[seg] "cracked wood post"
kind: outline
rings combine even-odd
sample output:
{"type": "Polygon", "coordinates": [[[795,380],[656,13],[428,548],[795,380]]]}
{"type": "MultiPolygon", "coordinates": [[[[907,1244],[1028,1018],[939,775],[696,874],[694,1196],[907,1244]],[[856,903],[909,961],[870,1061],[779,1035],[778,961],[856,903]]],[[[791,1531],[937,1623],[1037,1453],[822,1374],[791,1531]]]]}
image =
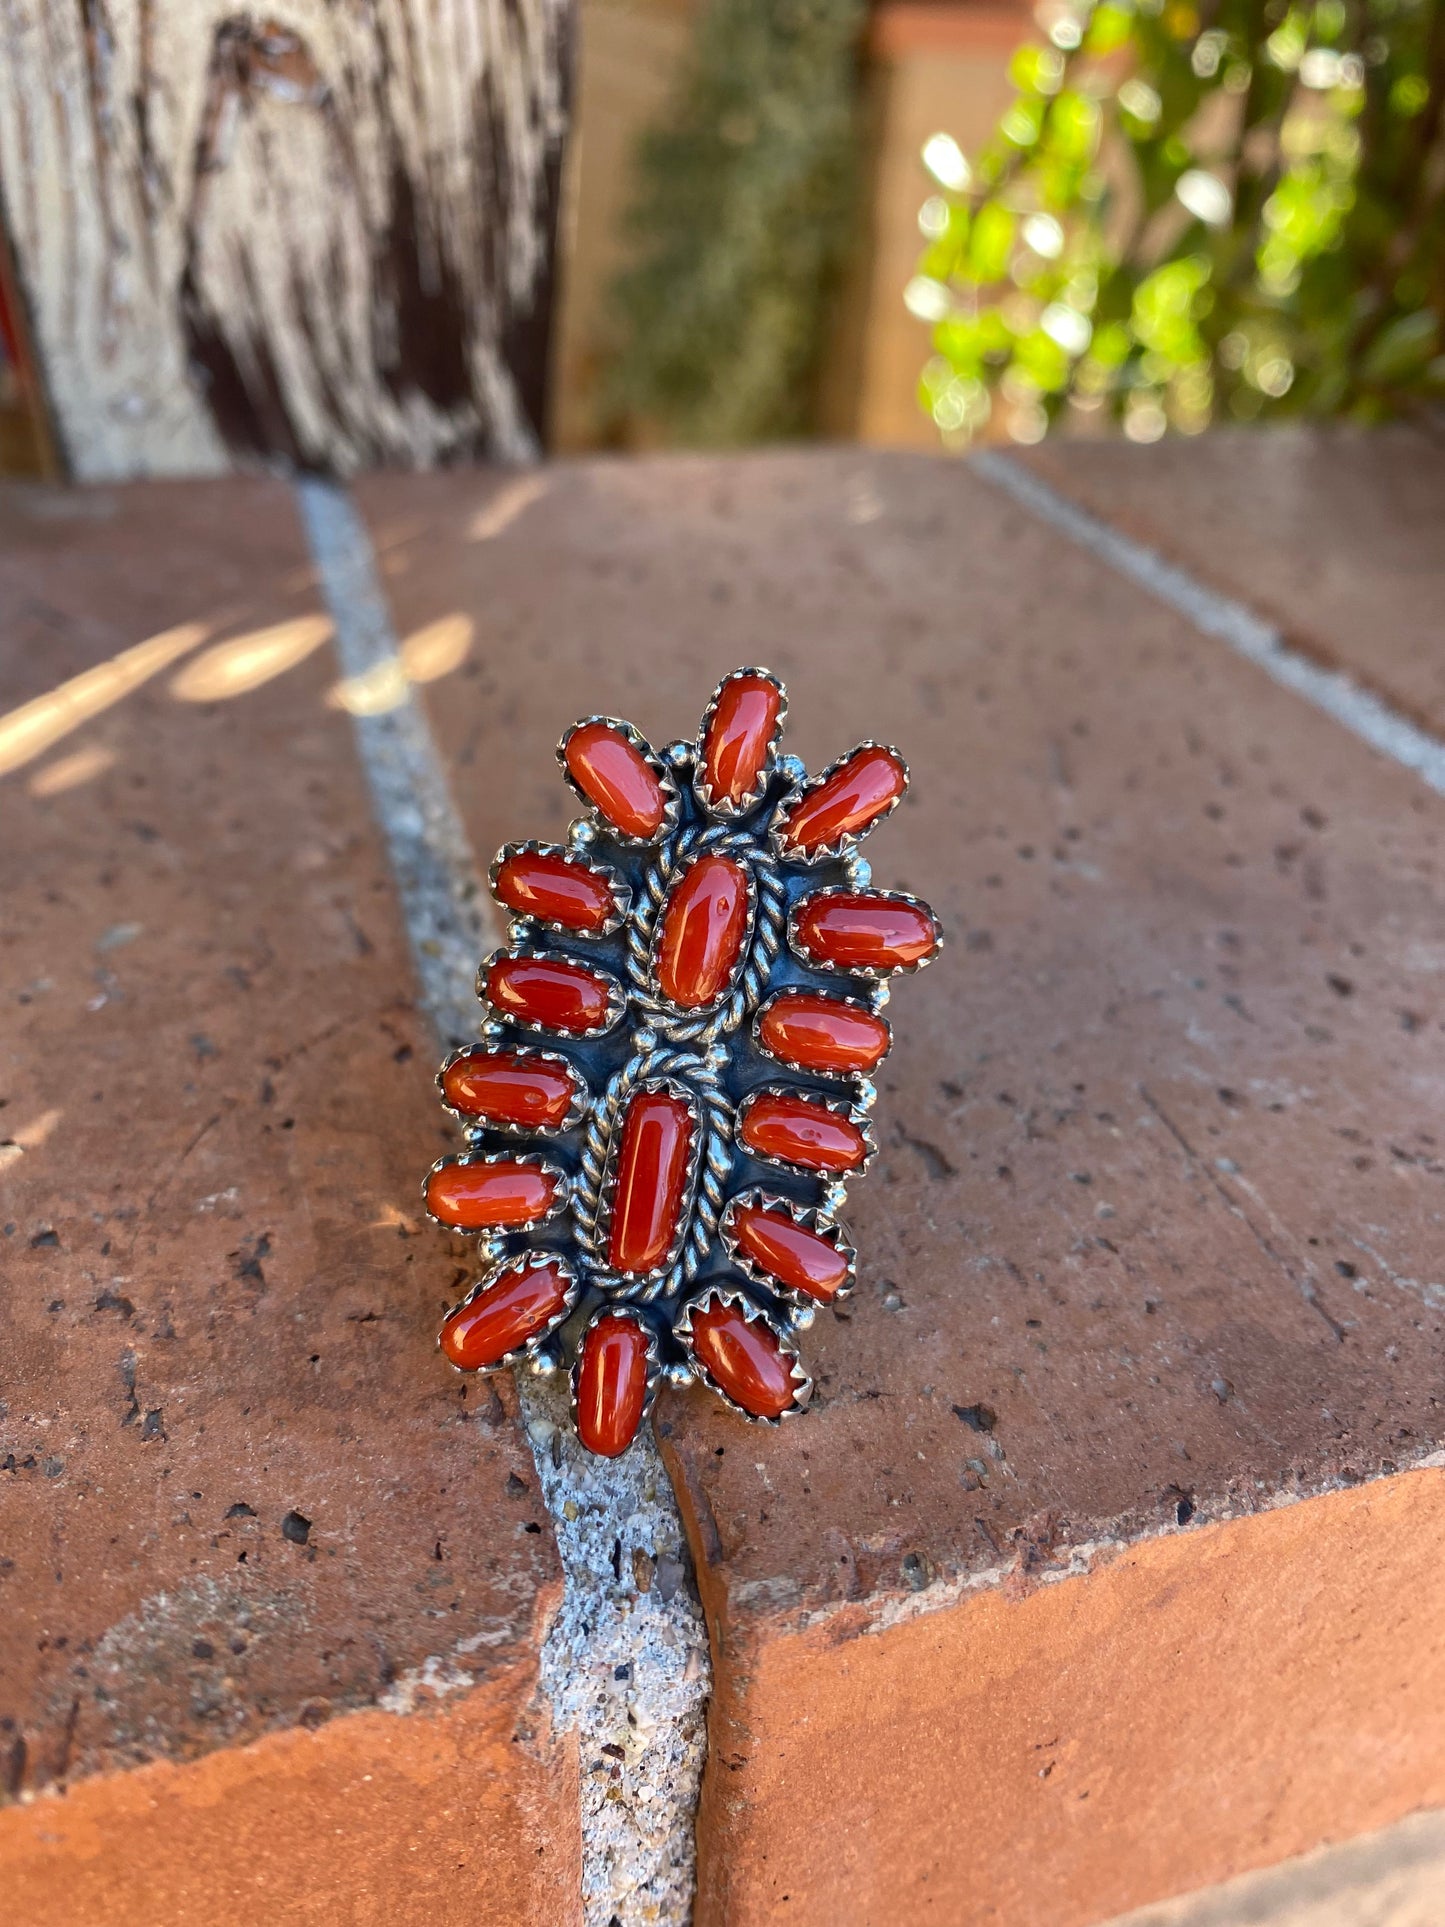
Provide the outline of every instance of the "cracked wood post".
{"type": "Polygon", "coordinates": [[[105,0],[91,8],[9,0],[0,13],[0,212],[63,460],[76,479],[215,473],[255,459],[347,473],[362,464],[424,465],[457,457],[530,455],[541,438],[561,154],[568,105],[569,0],[382,0],[367,8],[288,0],[251,14],[218,0],[105,0]]]}

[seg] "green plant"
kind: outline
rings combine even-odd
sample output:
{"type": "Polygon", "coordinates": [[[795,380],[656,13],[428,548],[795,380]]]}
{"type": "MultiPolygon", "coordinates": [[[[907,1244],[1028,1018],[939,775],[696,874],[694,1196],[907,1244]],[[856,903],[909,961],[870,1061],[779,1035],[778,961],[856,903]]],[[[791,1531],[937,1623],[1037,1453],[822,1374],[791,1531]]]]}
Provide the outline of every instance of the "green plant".
{"type": "Polygon", "coordinates": [[[1115,414],[1133,439],[1286,413],[1377,418],[1445,399],[1445,11],[1441,0],[1229,0],[1078,0],[1040,10],[1046,41],[1020,49],[1010,67],[1016,96],[972,169],[946,134],[929,141],[923,156],[939,187],[919,216],[928,244],[906,300],[933,325],[934,355],[923,374],[920,398],[948,439],[967,440],[992,418],[1017,440],[1036,441],[1059,414],[1115,414]]]}
{"type": "Polygon", "coordinates": [[[634,258],[613,292],[620,345],[604,380],[604,401],[619,431],[714,447],[803,433],[812,423],[828,300],[853,237],[858,179],[858,64],[865,0],[712,0],[702,20],[693,65],[668,124],[647,135],[639,155],[637,191],[629,222],[634,258]]]}

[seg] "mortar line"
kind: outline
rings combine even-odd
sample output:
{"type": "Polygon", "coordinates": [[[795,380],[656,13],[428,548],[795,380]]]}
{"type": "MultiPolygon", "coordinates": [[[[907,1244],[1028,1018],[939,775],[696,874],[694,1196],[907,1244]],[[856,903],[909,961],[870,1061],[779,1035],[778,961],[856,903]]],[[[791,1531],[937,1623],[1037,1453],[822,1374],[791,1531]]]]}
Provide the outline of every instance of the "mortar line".
{"type": "MultiPolygon", "coordinates": [[[[564,1597],[544,1640],[540,1674],[555,1730],[576,1732],[579,1753],[583,1918],[587,1927],[631,1927],[638,1921],[685,1927],[691,1916],[696,1873],[695,1815],[704,1755],[710,1656],[677,1503],[649,1426],[620,1460],[597,1460],[579,1448],[568,1417],[566,1380],[516,1374],[519,1401],[564,1570],[564,1597]]],[[[393,624],[364,524],[345,488],[316,477],[295,484],[300,512],[335,631],[335,649],[343,671],[391,706],[354,717],[360,756],[392,865],[422,997],[444,1051],[476,1037],[481,1015],[474,988],[477,963],[502,938],[424,712],[404,681],[393,624]]],[[[455,1661],[478,1642],[461,1640],[451,1654],[433,1656],[419,1673],[416,1690],[459,1690],[471,1680],[455,1661]]]]}
{"type": "Polygon", "coordinates": [[[1141,541],[1121,533],[1009,457],[995,451],[983,451],[970,458],[969,468],[1099,559],[1189,620],[1196,628],[1226,644],[1277,682],[1305,699],[1376,750],[1414,773],[1434,792],[1445,795],[1445,746],[1345,672],[1322,667],[1288,643],[1281,631],[1238,600],[1209,587],[1141,541]]]}

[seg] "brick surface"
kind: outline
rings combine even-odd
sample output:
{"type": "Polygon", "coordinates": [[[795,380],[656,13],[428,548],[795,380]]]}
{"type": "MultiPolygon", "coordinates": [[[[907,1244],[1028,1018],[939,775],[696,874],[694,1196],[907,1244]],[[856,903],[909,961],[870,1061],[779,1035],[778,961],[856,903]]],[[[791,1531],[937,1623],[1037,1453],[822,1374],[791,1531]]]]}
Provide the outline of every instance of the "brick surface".
{"type": "Polygon", "coordinates": [[[1382,1831],[1291,1860],[1277,1867],[1117,1919],[1108,1927],[1437,1927],[1445,1885],[1445,1813],[1427,1812],[1413,1815],[1382,1831]]]}
{"type": "Polygon", "coordinates": [[[0,504],[0,742],[3,863],[5,1327],[0,1764],[24,1804],[0,1814],[0,1873],[12,1917],[38,1926],[89,1919],[181,1924],[260,1908],[272,1920],[473,1920],[479,1883],[497,1896],[497,1920],[571,1919],[577,1882],[574,1767],[550,1741],[535,1701],[537,1638],[561,1582],[529,1455],[502,1393],[456,1381],[431,1345],[456,1269],[421,1222],[417,1176],[441,1145],[428,1037],[345,716],[324,701],[335,678],[288,491],[263,482],[66,496],[10,492],[0,504]]]}
{"type": "Polygon", "coordinates": [[[1301,1844],[1372,1829],[1445,1794],[1439,1712],[1445,1692],[1436,1549],[1445,1518],[1445,1473],[1405,1474],[1222,1525],[1125,1544],[1096,1559],[1088,1577],[1030,1586],[1023,1575],[911,1617],[909,1600],[870,1615],[835,1614],[754,1640],[745,1681],[731,1674],[703,1839],[701,1919],[746,1927],[787,1920],[883,1927],[913,1920],[1074,1927],[1107,1919],[1145,1895],[1171,1894],[1297,1853],[1301,1844]]]}
{"type": "MultiPolygon", "coordinates": [[[[1283,1798],[1317,1708],[1309,1637],[1287,1640],[1263,1605],[1278,1532],[1295,1547],[1285,1598],[1329,1545],[1324,1499],[1250,1523],[1256,1605],[1235,1616],[1228,1582],[1205,1586],[1214,1538],[1234,1546],[1237,1516],[1409,1467],[1439,1444],[1441,1367],[1438,798],[957,466],[922,459],[786,455],[569,467],[524,480],[378,478],[362,488],[403,635],[460,612],[477,623],[472,658],[431,689],[434,719],[482,860],[507,836],[557,834],[571,812],[550,751],[564,724],[595,708],[629,716],[657,740],[686,733],[720,672],[761,659],[790,681],[790,742],[814,767],[862,735],[897,741],[914,766],[915,796],[871,842],[876,878],[929,896],[952,935],[943,960],[894,999],[897,1046],[880,1079],[880,1159],[849,1205],[864,1279],[856,1298],[806,1335],[821,1409],[778,1434],[751,1433],[699,1394],[663,1400],[658,1422],[688,1513],[719,1669],[703,1817],[700,1919],[891,1922],[932,1908],[942,1920],[1048,1927],[1091,1921],[1387,1819],[1439,1790],[1439,1721],[1405,1691],[1376,1696],[1367,1666],[1347,1699],[1355,1746],[1391,1768],[1367,1793],[1347,1774],[1283,1798]],[[1059,1729],[1118,1776],[1117,1799],[1068,1808],[1019,1798],[1032,1750],[1059,1729]],[[1213,1638],[1196,1680],[1216,1698],[1179,1747],[1169,1668],[1207,1624],[1213,1638]],[[965,1699],[997,1641],[1011,1641],[1033,1697],[965,1699]],[[1155,1593],[1128,1597],[1098,1547],[1135,1548],[1155,1593]],[[1073,1711],[1066,1638],[1090,1656],[1087,1732],[1073,1711]],[[1192,1831],[1179,1822],[1228,1786],[1228,1813],[1192,1831]],[[991,1733],[1007,1771],[973,1771],[974,1742],[991,1733]],[[844,1915],[839,1859],[858,1882],[844,1915]]],[[[1405,1487],[1376,1489],[1336,1591],[1298,1606],[1310,1636],[1342,1640],[1352,1596],[1415,1574],[1405,1487]]],[[[1300,513],[1291,569],[1320,569],[1332,539],[1323,519],[1300,513]]]]}
{"type": "Polygon", "coordinates": [[[1445,730],[1445,651],[1440,644],[1440,610],[1445,600],[1445,447],[1437,436],[1401,425],[1368,433],[1345,428],[1226,433],[1191,441],[1174,439],[1142,447],[1123,442],[1049,444],[1014,456],[1083,505],[1226,593],[1240,595],[1302,649],[1330,667],[1342,667],[1428,729],[1445,730]]]}

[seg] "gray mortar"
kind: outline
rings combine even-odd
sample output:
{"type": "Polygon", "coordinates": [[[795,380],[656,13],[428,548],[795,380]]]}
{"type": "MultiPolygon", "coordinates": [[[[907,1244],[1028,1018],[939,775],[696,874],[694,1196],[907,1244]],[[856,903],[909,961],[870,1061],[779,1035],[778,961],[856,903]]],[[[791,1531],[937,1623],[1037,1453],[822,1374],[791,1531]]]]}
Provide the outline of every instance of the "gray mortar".
{"type": "MultiPolygon", "coordinates": [[[[680,1927],[690,1920],[695,1882],[695,1814],[704,1758],[710,1655],[676,1502],[650,1430],[645,1429],[621,1460],[600,1461],[579,1448],[568,1417],[565,1379],[517,1378],[521,1406],[564,1571],[564,1597],[543,1644],[540,1675],[556,1730],[577,1735],[581,1781],[582,1887],[586,1927],[648,1923],[680,1927]]],[[[473,985],[479,958],[500,940],[473,853],[455,809],[426,717],[408,692],[391,710],[354,719],[362,760],[393,866],[422,993],[444,1051],[475,1037],[480,1016],[473,985]]],[[[399,664],[396,639],[364,526],[345,490],[317,478],[296,483],[301,512],[335,628],[336,653],[348,678],[399,664]]]]}
{"type": "Polygon", "coordinates": [[[1445,746],[1343,671],[1323,667],[1290,645],[1282,633],[1239,601],[1210,588],[1142,542],[1121,533],[1075,503],[1005,454],[987,449],[970,458],[971,469],[1119,573],[1177,611],[1202,632],[1220,640],[1283,686],[1309,701],[1380,752],[1415,772],[1436,793],[1445,795],[1445,746]]]}

